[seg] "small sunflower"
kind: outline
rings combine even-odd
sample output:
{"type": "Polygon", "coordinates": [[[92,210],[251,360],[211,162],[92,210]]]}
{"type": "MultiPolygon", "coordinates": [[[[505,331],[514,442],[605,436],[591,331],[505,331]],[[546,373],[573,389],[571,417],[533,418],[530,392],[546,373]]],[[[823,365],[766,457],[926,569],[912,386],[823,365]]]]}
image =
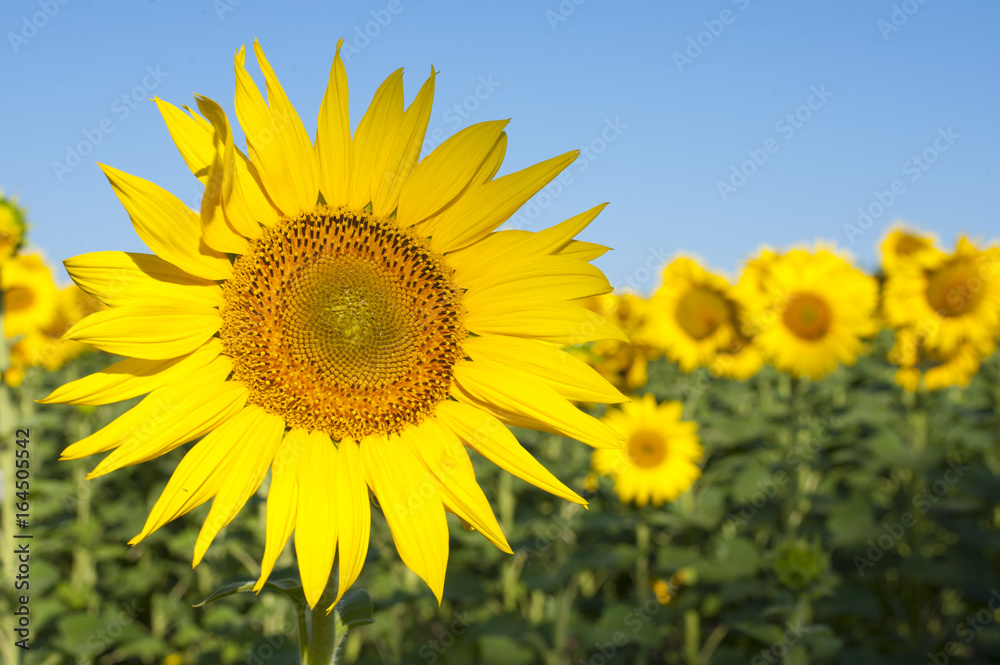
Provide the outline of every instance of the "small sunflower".
{"type": "Polygon", "coordinates": [[[0,266],[19,251],[24,243],[26,227],[24,210],[13,200],[6,197],[0,191],[0,266]]]}
{"type": "Polygon", "coordinates": [[[968,238],[961,236],[953,253],[938,251],[921,252],[918,260],[906,263],[889,276],[885,287],[884,304],[885,318],[892,327],[911,328],[919,333],[922,347],[947,357],[955,354],[964,344],[971,344],[982,356],[990,353],[1000,332],[1000,248],[992,245],[979,250],[968,238]]]}
{"type": "Polygon", "coordinates": [[[651,502],[655,507],[674,500],[700,476],[701,470],[697,465],[703,454],[697,433],[697,422],[681,421],[682,405],[678,402],[667,402],[659,406],[653,396],[648,394],[622,406],[621,410],[610,410],[603,420],[625,438],[624,449],[600,449],[594,451],[592,461],[593,471],[613,478],[616,492],[622,502],[634,501],[639,507],[651,502]]]}
{"type": "Polygon", "coordinates": [[[129,357],[106,370],[57,389],[45,402],[104,404],[149,393],[148,397],[105,428],[64,450],[63,460],[110,451],[90,478],[151,459],[202,436],[182,459],[133,545],[165,524],[215,498],[194,548],[194,564],[270,473],[261,588],[292,532],[306,599],[314,607],[323,592],[338,553],[340,596],[355,582],[366,556],[370,525],[369,490],[377,497],[402,560],[441,598],[449,550],[446,510],[454,513],[505,552],[511,551],[473,472],[466,445],[515,475],[558,496],[586,504],[521,447],[504,423],[560,433],[598,447],[620,448],[621,436],[568,401],[619,402],[622,394],[558,346],[623,336],[612,324],[578,304],[580,299],[611,291],[606,277],[588,262],[604,249],[572,239],[597,216],[601,205],[542,232],[497,231],[498,226],[577,158],[577,150],[498,178],[507,142],[504,121],[483,122],[464,129],[419,160],[436,82],[434,71],[405,111],[401,69],[387,77],[351,136],[346,74],[339,42],[313,142],[256,41],[253,48],[266,82],[267,101],[244,68],[245,50],[236,51],[236,114],[248,142],[246,155],[234,145],[233,130],[220,106],[206,97],[196,97],[200,113],[155,100],[190,171],[206,185],[200,214],[155,184],[106,166],[102,167],[152,255],[102,251],[65,262],[79,286],[112,307],[76,324],[66,336],[129,357]]]}
{"type": "Polygon", "coordinates": [[[53,324],[58,315],[58,289],[53,280],[52,273],[39,254],[20,254],[8,259],[3,265],[0,271],[0,290],[3,296],[4,328],[5,335],[11,338],[32,333],[43,329],[53,324]]]}
{"type": "Polygon", "coordinates": [[[862,338],[873,334],[878,330],[873,316],[877,301],[877,282],[849,264],[845,259],[829,250],[820,248],[814,251],[796,249],[770,259],[759,285],[754,321],[760,324],[760,331],[755,340],[764,355],[780,370],[817,379],[835,369],[838,363],[853,364],[862,348],[862,338]]]}
{"type": "Polygon", "coordinates": [[[726,279],[706,270],[690,258],[680,257],[668,264],[663,271],[662,283],[650,300],[649,334],[654,337],[669,359],[679,364],[683,372],[691,372],[699,367],[709,365],[719,350],[729,347],[736,335],[736,313],[729,295],[730,286],[726,279]]]}
{"type": "Polygon", "coordinates": [[[932,235],[909,229],[901,225],[896,225],[888,233],[880,244],[883,270],[887,275],[893,273],[906,263],[917,259],[923,253],[936,251],[936,238],[932,235]]]}
{"type": "Polygon", "coordinates": [[[904,328],[896,331],[896,337],[894,345],[888,354],[888,360],[893,363],[899,365],[895,377],[898,384],[908,391],[915,392],[922,386],[930,391],[951,387],[966,387],[980,368],[983,357],[993,352],[996,348],[995,342],[985,349],[985,354],[972,344],[965,342],[948,354],[922,347],[922,335],[914,328],[904,328]]]}

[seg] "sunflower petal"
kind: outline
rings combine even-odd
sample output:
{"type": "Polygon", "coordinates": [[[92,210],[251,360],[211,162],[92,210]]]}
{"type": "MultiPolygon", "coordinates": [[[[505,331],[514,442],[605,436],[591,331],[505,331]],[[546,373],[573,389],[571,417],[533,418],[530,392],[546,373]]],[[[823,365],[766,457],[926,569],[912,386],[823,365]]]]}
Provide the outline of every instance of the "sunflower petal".
{"type": "Polygon", "coordinates": [[[81,320],[65,333],[64,338],[84,342],[104,351],[121,355],[147,359],[170,359],[189,353],[203,344],[220,328],[222,321],[218,309],[201,306],[183,306],[177,303],[166,305],[134,305],[96,312],[81,320]]]}
{"type": "Polygon", "coordinates": [[[372,212],[377,215],[389,215],[396,209],[400,193],[411,171],[417,163],[429,120],[433,100],[435,73],[432,67],[430,76],[404,114],[392,141],[383,143],[382,150],[376,165],[371,184],[372,212]]]}
{"type": "Polygon", "coordinates": [[[159,407],[152,416],[130,431],[110,455],[103,459],[87,478],[96,478],[123,467],[141,463],[160,456],[181,445],[210,432],[242,409],[247,401],[248,391],[242,384],[215,378],[214,382],[201,379],[225,364],[218,362],[180,384],[155,392],[154,405],[159,407]]]}
{"type": "Polygon", "coordinates": [[[173,141],[191,172],[203,183],[207,181],[209,169],[214,155],[212,124],[185,106],[186,113],[179,108],[154,96],[153,100],[161,113],[173,141]]]}
{"type": "Polygon", "coordinates": [[[454,432],[462,441],[501,468],[541,489],[566,500],[586,506],[587,502],[555,477],[525,449],[507,427],[490,414],[474,406],[454,401],[445,401],[439,405],[435,414],[441,424],[454,432]]]}
{"type": "Polygon", "coordinates": [[[298,461],[303,445],[305,430],[292,430],[284,438],[274,457],[271,468],[271,480],[267,498],[266,515],[266,544],[261,566],[261,572],[253,591],[258,592],[262,589],[273,569],[277,559],[283,550],[295,527],[296,521],[298,494],[297,476],[298,468],[298,461]],[[293,436],[292,432],[300,433],[293,436]]]}
{"type": "Polygon", "coordinates": [[[485,306],[502,308],[506,305],[521,306],[579,299],[612,292],[613,288],[601,270],[591,264],[569,257],[553,256],[527,258],[507,262],[503,269],[491,272],[488,278],[477,280],[471,284],[457,280],[457,284],[467,291],[464,300],[466,307],[471,311],[476,311],[485,306]]]}
{"type": "Polygon", "coordinates": [[[474,527],[503,552],[513,553],[482,490],[477,482],[471,462],[464,447],[452,430],[438,424],[431,418],[410,432],[414,451],[434,478],[443,502],[446,507],[474,527]]]}
{"type": "Polygon", "coordinates": [[[413,451],[413,445],[396,445],[395,438],[370,437],[361,442],[361,456],[370,482],[389,525],[397,550],[405,564],[426,582],[440,603],[442,598],[446,567],[449,553],[447,524],[444,509],[435,484],[430,475],[413,451]]]}
{"type": "Polygon", "coordinates": [[[320,171],[320,188],[327,204],[336,207],[347,203],[350,186],[351,168],[353,161],[349,112],[348,82],[344,65],[339,52],[344,43],[343,38],[338,41],[334,61],[330,72],[328,86],[320,107],[315,148],[320,171]]]}
{"type": "Polygon", "coordinates": [[[619,403],[629,400],[589,365],[555,346],[531,339],[494,335],[481,335],[463,340],[463,348],[474,362],[521,368],[544,381],[561,395],[570,400],[600,403],[619,403]]]}
{"type": "Polygon", "coordinates": [[[297,482],[299,487],[295,536],[295,545],[303,588],[308,604],[312,608],[318,603],[326,587],[333,565],[338,537],[338,528],[333,481],[336,477],[336,450],[328,435],[315,431],[305,435],[302,452],[299,461],[297,482]]]}
{"type": "Polygon", "coordinates": [[[215,282],[192,276],[156,255],[111,251],[83,254],[63,261],[69,275],[81,289],[110,307],[146,304],[152,299],[177,301],[209,307],[217,307],[223,303],[222,289],[215,282]]]}
{"type": "Polygon", "coordinates": [[[221,487],[231,463],[242,453],[242,445],[250,428],[256,423],[259,407],[248,406],[207,435],[186,454],[175,470],[158,500],[154,505],[141,532],[128,543],[134,546],[160,527],[206,502],[215,495],[221,487]]]}
{"type": "Polygon", "coordinates": [[[99,165],[109,180],[116,194],[128,213],[139,237],[157,255],[192,275],[212,280],[227,280],[232,274],[232,266],[225,255],[210,248],[202,242],[200,218],[176,197],[155,184],[105,165],[99,165]]]}
{"type": "Polygon", "coordinates": [[[403,101],[402,68],[392,73],[378,88],[370,105],[359,123],[352,142],[353,165],[347,206],[358,210],[366,208],[372,200],[373,183],[376,165],[380,152],[393,142],[397,128],[403,118],[403,101]]]}
{"type": "Polygon", "coordinates": [[[236,85],[235,105],[239,122],[245,133],[250,158],[257,169],[268,196],[285,215],[294,215],[315,207],[318,194],[317,167],[311,141],[299,117],[289,101],[256,40],[254,48],[258,63],[265,76],[268,98],[266,102],[245,68],[245,52],[242,47],[237,51],[235,59],[236,85]]]}
{"type": "Polygon", "coordinates": [[[415,166],[403,186],[399,196],[399,211],[396,218],[405,226],[415,224],[437,214],[459,196],[479,174],[485,161],[494,150],[508,120],[479,123],[464,129],[445,141],[415,166]],[[441,178],[442,173],[449,174],[447,178],[441,178]]]}
{"type": "Polygon", "coordinates": [[[518,367],[509,367],[498,364],[461,361],[454,368],[454,375],[459,388],[476,400],[492,405],[497,408],[547,425],[559,433],[599,448],[621,448],[622,436],[600,421],[578,409],[541,380],[518,367]]]}
{"type": "Polygon", "coordinates": [[[434,250],[442,253],[459,249],[483,238],[496,229],[533,196],[576,159],[580,151],[572,151],[522,170],[485,183],[468,191],[461,199],[427,224],[422,231],[431,237],[431,245],[434,250]]]}
{"type": "Polygon", "coordinates": [[[468,312],[465,323],[468,329],[477,334],[499,334],[528,337],[563,345],[573,345],[601,339],[615,339],[628,343],[628,338],[605,317],[574,302],[558,302],[540,306],[521,307],[509,303],[499,306],[484,305],[482,309],[468,312]]]}
{"type": "Polygon", "coordinates": [[[210,511],[199,533],[194,550],[193,566],[197,565],[220,530],[229,524],[250,497],[260,486],[282,440],[285,424],[281,417],[268,413],[258,406],[252,405],[246,408],[253,413],[253,424],[248,426],[241,448],[241,453],[233,460],[214,500],[210,511]]]}
{"type": "Polygon", "coordinates": [[[339,575],[337,596],[332,606],[337,604],[346,592],[354,583],[361,571],[367,555],[371,525],[370,502],[358,444],[349,439],[343,439],[338,446],[334,485],[335,502],[334,500],[335,521],[338,527],[339,575]]]}
{"type": "Polygon", "coordinates": [[[186,356],[164,360],[125,359],[101,371],[63,385],[38,402],[48,404],[56,403],[84,405],[101,405],[126,400],[144,394],[173,382],[182,380],[192,372],[199,369],[222,353],[221,341],[214,338],[186,356]]]}

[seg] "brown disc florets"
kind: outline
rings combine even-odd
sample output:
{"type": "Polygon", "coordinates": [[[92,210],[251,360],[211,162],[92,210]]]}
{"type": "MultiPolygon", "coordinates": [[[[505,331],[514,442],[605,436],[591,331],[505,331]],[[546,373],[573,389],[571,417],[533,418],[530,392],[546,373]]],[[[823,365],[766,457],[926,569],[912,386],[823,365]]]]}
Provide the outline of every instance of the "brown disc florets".
{"type": "Polygon", "coordinates": [[[454,364],[464,356],[461,295],[441,257],[430,251],[422,240],[404,230],[392,220],[341,208],[322,207],[296,217],[286,218],[251,243],[249,252],[235,261],[233,278],[224,285],[225,302],[221,335],[227,353],[234,359],[234,378],[250,387],[250,401],[285,419],[287,426],[323,431],[336,440],[400,432],[407,424],[417,424],[448,396],[454,364]]]}

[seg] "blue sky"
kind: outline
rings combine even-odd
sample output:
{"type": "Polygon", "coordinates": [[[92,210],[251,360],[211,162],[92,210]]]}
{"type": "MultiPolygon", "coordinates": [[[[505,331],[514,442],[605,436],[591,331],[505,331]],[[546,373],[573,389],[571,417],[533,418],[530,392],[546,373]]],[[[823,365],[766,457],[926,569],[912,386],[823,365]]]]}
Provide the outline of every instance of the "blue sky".
{"type": "Polygon", "coordinates": [[[53,262],[84,252],[112,249],[144,251],[96,162],[105,163],[159,183],[196,208],[200,194],[149,98],[155,95],[175,104],[191,103],[193,93],[208,95],[233,115],[233,51],[257,37],[311,134],[338,38],[345,37],[352,120],[356,125],[380,81],[401,65],[409,101],[434,65],[439,73],[427,141],[480,121],[511,117],[505,173],[575,148],[587,149],[562,182],[541,194],[514,218],[521,228],[540,229],[604,201],[612,202],[582,237],[616,248],[598,262],[614,284],[647,292],[657,285],[656,267],[679,252],[690,253],[731,275],[762,245],[781,247],[822,238],[849,249],[863,267],[875,266],[877,241],[896,218],[934,232],[950,246],[961,231],[983,238],[999,236],[1000,134],[1000,4],[992,0],[812,0],[715,0],[711,2],[614,2],[603,0],[480,2],[401,0],[344,3],[195,0],[144,2],[65,0],[5,1],[0,12],[0,89],[5,90],[0,135],[0,186],[29,209],[33,241],[53,262]]]}

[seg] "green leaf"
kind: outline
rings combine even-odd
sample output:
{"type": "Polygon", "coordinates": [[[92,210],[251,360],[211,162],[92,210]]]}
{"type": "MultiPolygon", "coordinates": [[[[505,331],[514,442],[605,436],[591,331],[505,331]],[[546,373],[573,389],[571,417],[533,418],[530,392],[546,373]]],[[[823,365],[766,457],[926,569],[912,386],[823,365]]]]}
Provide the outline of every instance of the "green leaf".
{"type": "MultiPolygon", "coordinates": [[[[269,590],[281,593],[297,604],[304,601],[301,583],[294,579],[285,579],[265,583],[262,590],[269,590]]],[[[192,607],[201,607],[218,599],[239,593],[253,592],[256,581],[251,580],[231,583],[222,586],[217,589],[205,599],[192,607]]]]}
{"type": "Polygon", "coordinates": [[[356,589],[345,594],[336,609],[341,622],[345,628],[349,629],[354,627],[373,623],[373,602],[368,592],[363,589],[356,589]]]}

